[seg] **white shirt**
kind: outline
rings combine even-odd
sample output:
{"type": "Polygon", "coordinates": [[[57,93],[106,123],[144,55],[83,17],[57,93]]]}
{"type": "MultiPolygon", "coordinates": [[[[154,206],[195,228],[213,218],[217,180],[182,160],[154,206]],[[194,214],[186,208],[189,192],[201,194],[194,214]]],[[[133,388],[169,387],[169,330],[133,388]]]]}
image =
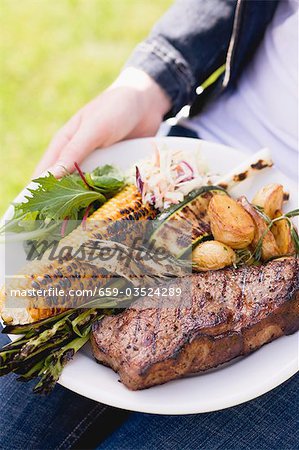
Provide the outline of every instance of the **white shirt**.
{"type": "Polygon", "coordinates": [[[198,116],[190,120],[184,121],[184,125],[195,130],[201,138],[221,143],[250,152],[256,151],[263,147],[267,147],[271,150],[274,162],[283,171],[294,179],[298,178],[298,0],[283,0],[278,7],[273,19],[267,28],[265,36],[255,55],[243,73],[236,88],[233,92],[228,92],[211,104],[198,116]]]}

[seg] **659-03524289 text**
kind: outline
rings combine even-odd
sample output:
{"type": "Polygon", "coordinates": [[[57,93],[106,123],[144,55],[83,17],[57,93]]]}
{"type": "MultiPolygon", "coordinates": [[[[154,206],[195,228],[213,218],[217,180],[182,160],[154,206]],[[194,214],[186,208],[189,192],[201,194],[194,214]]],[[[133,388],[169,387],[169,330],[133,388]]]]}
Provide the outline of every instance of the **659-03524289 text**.
{"type": "Polygon", "coordinates": [[[151,297],[155,296],[162,297],[171,297],[180,296],[183,290],[179,287],[126,287],[122,289],[115,287],[96,287],[92,289],[63,289],[55,287],[50,287],[47,289],[37,288],[27,289],[11,289],[10,296],[24,297],[57,296],[61,297],[65,296],[76,297],[74,296],[90,298],[97,296],[102,297],[117,297],[121,296],[130,297],[151,297]]]}

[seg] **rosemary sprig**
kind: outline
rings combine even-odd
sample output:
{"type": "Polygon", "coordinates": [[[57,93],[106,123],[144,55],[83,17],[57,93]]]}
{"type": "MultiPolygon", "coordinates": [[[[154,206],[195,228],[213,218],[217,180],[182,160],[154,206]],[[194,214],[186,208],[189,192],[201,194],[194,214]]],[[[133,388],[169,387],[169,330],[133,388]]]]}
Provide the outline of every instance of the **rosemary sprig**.
{"type": "Polygon", "coordinates": [[[289,218],[294,217],[299,215],[299,209],[295,209],[295,210],[290,211],[284,214],[284,216],[289,218]]]}
{"type": "Polygon", "coordinates": [[[271,222],[271,220],[268,215],[265,214],[264,209],[263,207],[256,205],[252,205],[256,210],[259,214],[264,220],[267,224],[270,224],[271,222]]]}
{"type": "Polygon", "coordinates": [[[255,261],[253,257],[253,254],[249,248],[244,248],[246,249],[236,249],[235,252],[237,257],[235,263],[233,264],[234,268],[237,268],[244,265],[250,265],[254,264],[255,261]]]}
{"type": "Polygon", "coordinates": [[[293,217],[299,216],[299,209],[296,209],[283,214],[281,216],[271,219],[264,213],[263,209],[257,206],[253,206],[256,210],[266,222],[268,224],[267,228],[263,233],[258,242],[252,254],[253,258],[257,261],[260,261],[262,256],[262,247],[264,238],[271,229],[274,224],[282,220],[286,220],[290,229],[291,236],[295,246],[296,255],[299,253],[299,238],[298,233],[291,219],[293,217]]]}
{"type": "Polygon", "coordinates": [[[295,247],[296,254],[299,254],[299,238],[297,230],[296,231],[295,227],[292,227],[290,233],[291,231],[291,234],[295,247]]]}

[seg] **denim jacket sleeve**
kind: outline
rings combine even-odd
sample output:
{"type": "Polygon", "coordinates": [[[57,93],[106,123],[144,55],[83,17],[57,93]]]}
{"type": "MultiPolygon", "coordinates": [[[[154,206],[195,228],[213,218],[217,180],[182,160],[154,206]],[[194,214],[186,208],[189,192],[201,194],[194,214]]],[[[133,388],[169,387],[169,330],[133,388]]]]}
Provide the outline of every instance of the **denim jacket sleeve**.
{"type": "Polygon", "coordinates": [[[231,35],[236,4],[236,0],[177,0],[174,4],[156,24],[147,39],[137,46],[126,65],[140,68],[149,74],[165,91],[171,100],[172,104],[171,114],[176,114],[184,105],[192,102],[196,95],[196,88],[215,71],[218,67],[224,63],[231,35]]]}

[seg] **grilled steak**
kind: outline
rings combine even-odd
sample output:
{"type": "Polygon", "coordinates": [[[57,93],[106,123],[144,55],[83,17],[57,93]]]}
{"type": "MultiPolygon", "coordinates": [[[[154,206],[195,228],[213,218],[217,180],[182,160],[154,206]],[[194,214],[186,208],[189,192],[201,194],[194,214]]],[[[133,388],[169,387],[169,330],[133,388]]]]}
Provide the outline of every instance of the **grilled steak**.
{"type": "Polygon", "coordinates": [[[191,275],[192,287],[192,298],[189,306],[181,308],[151,308],[141,309],[139,304],[115,316],[106,317],[95,324],[92,339],[93,352],[96,359],[119,373],[121,381],[132,390],[142,389],[190,374],[209,369],[241,355],[245,355],[281,336],[291,334],[299,329],[298,259],[294,258],[286,258],[269,262],[261,267],[255,266],[224,270],[191,275]]]}

